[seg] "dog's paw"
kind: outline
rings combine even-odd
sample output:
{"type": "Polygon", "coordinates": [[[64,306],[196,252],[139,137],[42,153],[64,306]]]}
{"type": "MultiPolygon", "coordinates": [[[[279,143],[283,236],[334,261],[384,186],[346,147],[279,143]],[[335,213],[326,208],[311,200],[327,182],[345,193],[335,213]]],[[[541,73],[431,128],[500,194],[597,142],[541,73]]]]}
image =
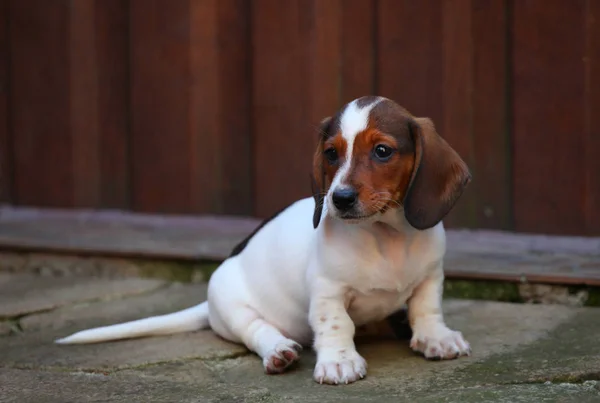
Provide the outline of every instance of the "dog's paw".
{"type": "Polygon", "coordinates": [[[299,360],[300,356],[299,354],[302,350],[302,346],[294,341],[289,339],[284,342],[278,343],[273,350],[270,351],[263,359],[263,364],[266,374],[276,374],[284,372],[290,365],[299,360]]]}
{"type": "Polygon", "coordinates": [[[365,377],[367,372],[367,365],[365,360],[354,350],[342,350],[344,349],[330,352],[319,352],[319,358],[316,365],[313,376],[314,380],[321,384],[346,384],[354,382],[365,377]]]}
{"type": "Polygon", "coordinates": [[[470,345],[463,337],[462,333],[458,331],[454,331],[444,326],[435,326],[425,330],[418,329],[414,333],[409,346],[415,351],[422,353],[428,359],[433,360],[452,359],[457,358],[463,355],[470,355],[471,351],[470,345]]]}

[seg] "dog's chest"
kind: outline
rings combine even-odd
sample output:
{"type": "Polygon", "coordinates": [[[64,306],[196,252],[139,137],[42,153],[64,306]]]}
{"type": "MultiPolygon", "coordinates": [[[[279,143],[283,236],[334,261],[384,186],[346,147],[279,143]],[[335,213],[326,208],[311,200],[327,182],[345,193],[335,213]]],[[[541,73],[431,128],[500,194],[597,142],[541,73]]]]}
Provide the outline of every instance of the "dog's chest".
{"type": "Polygon", "coordinates": [[[432,263],[431,243],[415,239],[408,239],[402,234],[391,234],[387,232],[372,231],[368,233],[359,233],[354,237],[346,236],[343,242],[329,249],[330,252],[335,250],[336,254],[328,254],[331,271],[330,275],[350,287],[346,299],[348,312],[357,326],[385,318],[402,307],[415,289],[427,276],[432,263]]]}
{"type": "Polygon", "coordinates": [[[352,290],[348,296],[348,313],[356,326],[360,326],[370,322],[382,320],[402,307],[410,296],[410,289],[403,292],[379,290],[374,290],[366,294],[352,290]]]}

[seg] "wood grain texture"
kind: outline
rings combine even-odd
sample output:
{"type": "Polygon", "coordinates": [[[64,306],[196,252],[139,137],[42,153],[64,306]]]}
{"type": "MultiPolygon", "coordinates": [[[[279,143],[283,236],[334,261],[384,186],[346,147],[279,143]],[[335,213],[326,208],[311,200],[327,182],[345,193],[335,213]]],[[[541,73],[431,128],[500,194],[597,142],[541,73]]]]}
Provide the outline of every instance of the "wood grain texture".
{"type": "Polygon", "coordinates": [[[100,203],[100,125],[98,110],[98,72],[99,68],[96,50],[95,31],[96,27],[95,14],[96,0],[79,0],[71,3],[65,2],[63,6],[68,14],[68,35],[64,43],[58,45],[67,48],[68,65],[65,74],[68,102],[67,109],[63,112],[68,120],[71,152],[72,200],[73,206],[88,207],[98,207],[100,203]]]}
{"type": "Polygon", "coordinates": [[[478,195],[475,160],[475,151],[473,127],[473,95],[474,91],[473,72],[474,39],[472,7],[471,0],[459,0],[451,2],[442,2],[443,45],[442,52],[443,65],[442,72],[442,88],[443,116],[442,121],[437,124],[438,131],[458,153],[468,165],[474,176],[473,180],[444,221],[447,226],[476,227],[476,219],[477,199],[478,195]]]}
{"type": "Polygon", "coordinates": [[[377,95],[377,89],[376,62],[378,49],[377,40],[377,0],[345,0],[341,9],[341,61],[341,102],[345,103],[362,96],[369,95],[377,95]]]}
{"type": "Polygon", "coordinates": [[[378,25],[377,34],[377,94],[391,98],[415,115],[430,117],[437,126],[441,127],[443,122],[442,81],[442,0],[413,1],[409,0],[379,0],[377,10],[378,25]]]}
{"type": "Polygon", "coordinates": [[[213,208],[213,212],[240,215],[250,215],[254,212],[253,181],[253,157],[252,153],[253,135],[251,129],[252,53],[250,31],[250,2],[246,0],[219,0],[217,14],[219,23],[218,30],[218,76],[219,90],[218,94],[219,110],[217,117],[219,127],[216,134],[221,142],[218,149],[220,157],[220,167],[222,176],[218,184],[218,190],[220,197],[213,208]]]}
{"type": "Polygon", "coordinates": [[[558,0],[530,0],[514,2],[513,7],[513,110],[513,129],[514,153],[513,172],[515,229],[519,231],[530,231],[547,233],[575,234],[585,232],[586,220],[584,201],[586,181],[585,101],[585,71],[583,62],[585,54],[585,0],[566,2],[558,0]]]}
{"type": "Polygon", "coordinates": [[[95,0],[95,36],[94,45],[97,64],[97,113],[100,130],[98,144],[100,157],[99,166],[99,181],[100,205],[105,208],[131,208],[130,149],[129,139],[130,127],[130,75],[129,40],[129,0],[95,0]]]}
{"type": "Polygon", "coordinates": [[[134,205],[135,210],[158,212],[191,212],[220,213],[230,210],[237,213],[248,213],[251,206],[249,131],[248,101],[249,84],[245,81],[248,55],[245,2],[207,0],[201,1],[131,0],[132,80],[132,134],[134,205]]]}
{"type": "Polygon", "coordinates": [[[70,63],[68,42],[70,18],[67,2],[60,0],[11,0],[9,4],[11,21],[10,26],[10,51],[11,91],[10,95],[14,150],[14,201],[21,205],[74,207],[73,151],[69,112],[70,104],[70,63]]]}
{"type": "Polygon", "coordinates": [[[333,113],[339,105],[340,13],[341,4],[339,0],[323,2],[318,0],[281,2],[276,0],[257,0],[252,2],[252,33],[254,54],[252,70],[253,74],[253,113],[255,192],[255,214],[260,217],[267,216],[299,198],[310,196],[310,174],[319,121],[326,116],[333,113]]]}
{"type": "Polygon", "coordinates": [[[36,0],[14,1],[10,3],[11,27],[11,63],[12,79],[11,104],[14,156],[15,202],[24,205],[74,207],[127,207],[127,190],[123,185],[128,177],[127,154],[127,53],[127,0],[84,0],[73,2],[62,0],[42,1],[36,0]],[[112,183],[121,183],[116,191],[112,183]]]}
{"type": "Polygon", "coordinates": [[[473,220],[475,225],[479,228],[509,229],[513,228],[512,211],[511,140],[509,122],[509,74],[510,52],[508,40],[509,25],[507,0],[472,1],[472,47],[473,51],[472,70],[472,122],[471,126],[473,142],[471,161],[473,165],[473,188],[477,196],[477,205],[473,220]]]}
{"type": "Polygon", "coordinates": [[[598,112],[600,108],[600,2],[593,0],[587,0],[586,5],[586,42],[585,71],[586,77],[585,88],[586,94],[585,119],[586,145],[585,149],[586,163],[585,171],[586,177],[586,190],[585,203],[587,230],[586,235],[596,236],[600,235],[600,157],[600,116],[598,112]]]}
{"type": "Polygon", "coordinates": [[[10,203],[12,200],[13,167],[12,146],[10,123],[11,118],[10,111],[10,72],[9,68],[10,64],[9,19],[9,9],[8,0],[0,0],[0,203],[10,203]]]}

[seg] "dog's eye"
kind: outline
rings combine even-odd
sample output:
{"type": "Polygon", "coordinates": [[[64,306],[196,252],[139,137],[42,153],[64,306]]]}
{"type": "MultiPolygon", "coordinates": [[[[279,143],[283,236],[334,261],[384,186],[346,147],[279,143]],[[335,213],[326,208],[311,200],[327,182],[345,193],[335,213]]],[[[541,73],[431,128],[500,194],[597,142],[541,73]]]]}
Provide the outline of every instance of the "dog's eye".
{"type": "Polygon", "coordinates": [[[332,164],[336,163],[338,159],[338,155],[336,149],[332,147],[327,149],[324,152],[324,154],[329,163],[333,163],[332,164]]]}
{"type": "Polygon", "coordinates": [[[374,154],[376,158],[382,161],[387,161],[392,155],[394,150],[390,147],[382,144],[378,144],[374,149],[374,154]]]}

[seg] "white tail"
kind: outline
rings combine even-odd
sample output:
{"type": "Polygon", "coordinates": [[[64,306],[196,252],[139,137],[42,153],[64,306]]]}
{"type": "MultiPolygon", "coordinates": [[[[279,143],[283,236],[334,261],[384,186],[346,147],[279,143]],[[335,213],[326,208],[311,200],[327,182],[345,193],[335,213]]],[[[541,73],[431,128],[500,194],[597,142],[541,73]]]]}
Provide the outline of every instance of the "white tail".
{"type": "Polygon", "coordinates": [[[67,337],[56,340],[55,343],[62,344],[84,344],[131,338],[150,336],[163,335],[193,331],[208,328],[209,324],[208,316],[209,312],[208,307],[208,302],[204,302],[196,306],[179,311],[174,313],[137,320],[119,324],[95,328],[82,331],[73,334],[67,337]]]}

